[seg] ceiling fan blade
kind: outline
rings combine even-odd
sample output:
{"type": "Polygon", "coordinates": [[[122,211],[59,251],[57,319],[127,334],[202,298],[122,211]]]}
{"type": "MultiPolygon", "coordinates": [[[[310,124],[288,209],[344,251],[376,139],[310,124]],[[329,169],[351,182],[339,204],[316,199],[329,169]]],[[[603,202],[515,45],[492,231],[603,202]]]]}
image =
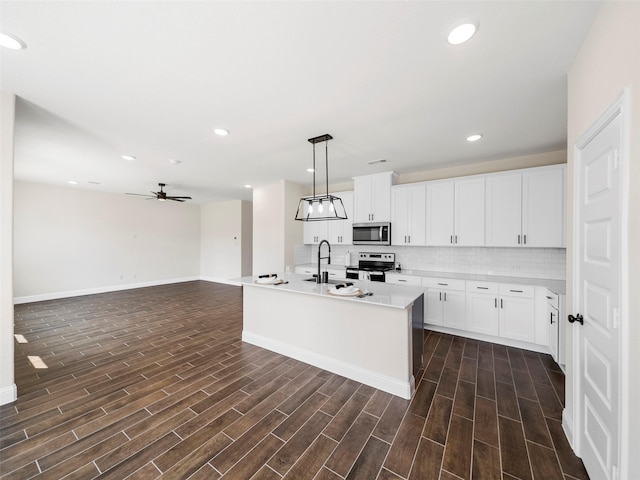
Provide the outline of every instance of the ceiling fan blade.
{"type": "Polygon", "coordinates": [[[168,196],[165,198],[170,199],[193,199],[189,196],[168,196]]]}
{"type": "MultiPolygon", "coordinates": [[[[149,197],[153,197],[150,195],[144,194],[130,193],[126,193],[124,194],[131,195],[140,196],[149,197]]],[[[154,196],[153,196],[154,198],[156,197],[154,196]]]]}
{"type": "Polygon", "coordinates": [[[170,200],[180,202],[184,202],[185,200],[179,198],[173,197],[167,197],[167,200],[170,200]]]}

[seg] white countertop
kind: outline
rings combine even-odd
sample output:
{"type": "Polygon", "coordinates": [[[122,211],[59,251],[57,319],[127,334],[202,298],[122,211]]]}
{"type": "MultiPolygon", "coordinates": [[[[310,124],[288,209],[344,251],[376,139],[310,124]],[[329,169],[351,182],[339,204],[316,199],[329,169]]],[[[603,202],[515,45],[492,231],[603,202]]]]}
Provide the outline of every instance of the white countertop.
{"type": "MultiPolygon", "coordinates": [[[[473,281],[485,281],[489,282],[528,285],[540,286],[545,287],[557,294],[566,294],[566,281],[562,280],[528,277],[520,277],[499,275],[481,274],[459,273],[440,271],[431,271],[408,269],[403,269],[400,271],[390,271],[386,274],[392,274],[409,275],[423,277],[431,277],[466,280],[473,281]]],[[[329,268],[342,269],[346,267],[342,265],[328,265],[322,264],[322,271],[327,267],[329,268]]],[[[317,264],[296,265],[299,266],[317,268],[317,264]]]]}
{"type": "MultiPolygon", "coordinates": [[[[289,273],[277,273],[278,277],[288,282],[279,285],[259,284],[254,282],[259,278],[255,276],[243,277],[237,280],[244,286],[274,289],[303,294],[321,296],[342,301],[358,302],[387,307],[406,309],[427,289],[419,286],[412,286],[398,285],[379,282],[368,282],[368,289],[373,295],[361,298],[355,297],[342,297],[329,294],[328,290],[336,286],[332,284],[318,284],[308,281],[304,281],[309,275],[289,273]]],[[[364,292],[367,287],[363,281],[349,280],[353,285],[364,292]]]]}

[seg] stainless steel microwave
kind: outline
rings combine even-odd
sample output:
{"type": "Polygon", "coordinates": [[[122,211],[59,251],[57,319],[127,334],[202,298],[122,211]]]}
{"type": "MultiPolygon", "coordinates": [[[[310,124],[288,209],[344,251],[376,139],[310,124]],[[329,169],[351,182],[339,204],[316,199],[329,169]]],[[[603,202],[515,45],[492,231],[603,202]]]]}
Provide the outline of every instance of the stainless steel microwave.
{"type": "Polygon", "coordinates": [[[378,223],[361,223],[353,224],[353,236],[352,243],[355,245],[391,245],[391,224],[388,222],[380,222],[378,223]]]}

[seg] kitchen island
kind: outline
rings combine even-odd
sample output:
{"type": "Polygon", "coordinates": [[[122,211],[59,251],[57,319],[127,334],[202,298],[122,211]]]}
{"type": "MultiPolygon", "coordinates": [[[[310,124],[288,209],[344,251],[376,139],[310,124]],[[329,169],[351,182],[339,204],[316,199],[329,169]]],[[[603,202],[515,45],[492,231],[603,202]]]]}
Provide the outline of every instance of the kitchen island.
{"type": "Polygon", "coordinates": [[[411,398],[415,389],[415,375],[422,365],[423,333],[423,298],[424,288],[401,286],[382,283],[353,281],[354,287],[371,292],[372,296],[350,297],[332,295],[335,285],[310,283],[307,275],[291,274],[279,274],[287,283],[268,285],[256,283],[258,277],[244,277],[239,281],[243,286],[243,341],[268,349],[407,399],[411,398]]]}

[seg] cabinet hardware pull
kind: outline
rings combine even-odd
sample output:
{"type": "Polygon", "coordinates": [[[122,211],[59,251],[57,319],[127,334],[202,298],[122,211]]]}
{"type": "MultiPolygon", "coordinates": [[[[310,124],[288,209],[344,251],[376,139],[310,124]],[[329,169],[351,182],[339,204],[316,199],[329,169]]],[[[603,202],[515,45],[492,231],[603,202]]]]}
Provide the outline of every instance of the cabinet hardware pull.
{"type": "Polygon", "coordinates": [[[489,290],[488,289],[488,287],[479,287],[478,285],[477,289],[489,290]]]}
{"type": "Polygon", "coordinates": [[[518,237],[517,242],[519,246],[521,242],[521,235],[518,235],[517,237],[517,239],[518,237]]]}
{"type": "Polygon", "coordinates": [[[438,300],[442,301],[442,292],[439,292],[439,295],[440,299],[438,300]]]}
{"type": "Polygon", "coordinates": [[[448,286],[448,283],[437,283],[438,285],[447,286],[448,286]]]}
{"type": "Polygon", "coordinates": [[[494,308],[497,308],[497,298],[495,298],[494,301],[494,308]]]}
{"type": "Polygon", "coordinates": [[[407,280],[405,279],[398,279],[399,282],[407,282],[407,280]]]}
{"type": "Polygon", "coordinates": [[[453,244],[453,235],[451,235],[450,238],[450,243],[453,244]]]}
{"type": "Polygon", "coordinates": [[[523,293],[523,291],[521,290],[515,290],[511,289],[510,292],[519,293],[523,293]]]}
{"type": "Polygon", "coordinates": [[[458,243],[457,236],[456,234],[454,237],[454,243],[456,244],[458,243]]]}
{"type": "Polygon", "coordinates": [[[547,295],[546,298],[550,300],[554,299],[553,298],[553,297],[547,295]]]}
{"type": "Polygon", "coordinates": [[[527,238],[526,233],[523,237],[524,241],[523,243],[526,245],[527,241],[527,238]]]}
{"type": "Polygon", "coordinates": [[[447,292],[444,292],[444,300],[446,303],[447,292]]]}
{"type": "Polygon", "coordinates": [[[411,236],[410,235],[408,236],[409,242],[410,244],[411,242],[411,236]]]}
{"type": "Polygon", "coordinates": [[[505,308],[503,306],[503,299],[501,299],[500,302],[500,307],[501,309],[505,308]]]}
{"type": "Polygon", "coordinates": [[[553,320],[554,314],[553,312],[550,312],[550,324],[553,324],[554,322],[553,320]]]}

